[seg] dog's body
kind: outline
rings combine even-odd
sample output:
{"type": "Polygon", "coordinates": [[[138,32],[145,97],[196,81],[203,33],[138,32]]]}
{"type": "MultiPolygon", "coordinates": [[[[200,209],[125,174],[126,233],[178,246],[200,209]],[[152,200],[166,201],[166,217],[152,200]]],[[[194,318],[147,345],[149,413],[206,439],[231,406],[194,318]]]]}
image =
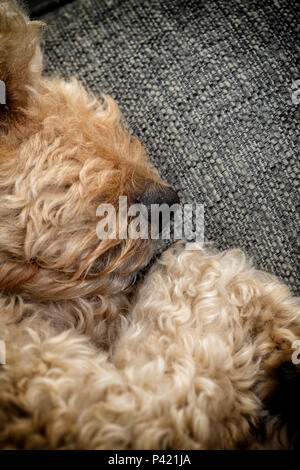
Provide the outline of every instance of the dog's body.
{"type": "Polygon", "coordinates": [[[121,124],[121,116],[115,101],[105,96],[101,104],[89,96],[76,81],[68,83],[58,79],[46,80],[41,75],[41,54],[38,45],[40,24],[29,21],[13,2],[0,0],[0,80],[6,83],[7,105],[0,108],[0,338],[6,344],[6,365],[0,365],[0,448],[94,448],[215,448],[260,447],[289,448],[298,444],[299,437],[290,403],[282,412],[278,399],[278,372],[286,363],[291,365],[291,374],[299,380],[296,368],[291,362],[292,345],[300,333],[299,303],[279,281],[248,266],[243,255],[236,251],[212,254],[204,250],[193,251],[178,249],[168,251],[138,289],[135,299],[130,303],[127,294],[137,271],[149,261],[152,251],[150,240],[98,240],[96,209],[101,202],[117,205],[119,195],[126,195],[130,203],[144,198],[149,204],[158,193],[160,202],[163,194],[171,203],[174,198],[151,165],[140,143],[131,137],[121,124]]]}
{"type": "Polygon", "coordinates": [[[186,449],[289,448],[297,444],[297,409],[292,410],[295,415],[294,425],[280,422],[280,414],[271,416],[264,404],[277,389],[276,372],[282,363],[291,362],[292,344],[300,332],[299,299],[291,297],[288,289],[274,278],[251,267],[238,249],[214,255],[205,250],[191,251],[177,248],[167,251],[138,289],[129,320],[124,322],[120,337],[108,353],[97,350],[85,336],[72,329],[59,334],[39,318],[38,308],[35,315],[16,325],[14,319],[15,311],[2,304],[1,335],[8,346],[7,365],[0,374],[0,443],[3,448],[132,449],[186,449]]]}

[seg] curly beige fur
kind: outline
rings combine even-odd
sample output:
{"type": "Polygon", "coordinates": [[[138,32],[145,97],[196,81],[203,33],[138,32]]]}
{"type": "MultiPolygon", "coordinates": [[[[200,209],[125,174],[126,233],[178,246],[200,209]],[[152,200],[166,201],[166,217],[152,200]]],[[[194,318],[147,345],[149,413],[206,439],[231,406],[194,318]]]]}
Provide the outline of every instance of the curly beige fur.
{"type": "Polygon", "coordinates": [[[148,262],[152,254],[151,240],[99,240],[96,233],[97,222],[96,209],[102,203],[110,203],[117,207],[120,194],[127,197],[129,206],[149,183],[156,187],[165,187],[140,143],[128,133],[116,102],[108,96],[102,96],[101,102],[89,95],[75,79],[66,82],[58,78],[46,79],[42,76],[42,56],[38,45],[43,24],[30,21],[14,2],[0,0],[0,79],[6,83],[8,105],[0,107],[0,290],[8,295],[21,295],[24,302],[38,302],[40,310],[62,328],[74,325],[83,332],[89,332],[99,344],[107,343],[115,330],[119,312],[127,309],[126,292],[135,279],[135,273],[148,262]]]}
{"type": "Polygon", "coordinates": [[[0,368],[0,444],[2,448],[50,449],[227,449],[246,447],[289,448],[286,430],[267,414],[262,402],[270,385],[270,365],[277,368],[280,361],[291,360],[291,344],[300,333],[300,302],[291,296],[287,287],[279,283],[275,278],[253,268],[239,249],[218,253],[184,250],[177,247],[166,252],[139,287],[129,320],[124,320],[119,340],[107,353],[97,350],[86,337],[72,330],[57,334],[50,326],[38,319],[38,313],[22,322],[22,328],[14,320],[16,307],[22,313],[22,301],[15,305],[2,303],[1,336],[8,346],[7,365],[0,368]],[[268,433],[267,440],[259,442],[256,430],[263,420],[268,433]]]}

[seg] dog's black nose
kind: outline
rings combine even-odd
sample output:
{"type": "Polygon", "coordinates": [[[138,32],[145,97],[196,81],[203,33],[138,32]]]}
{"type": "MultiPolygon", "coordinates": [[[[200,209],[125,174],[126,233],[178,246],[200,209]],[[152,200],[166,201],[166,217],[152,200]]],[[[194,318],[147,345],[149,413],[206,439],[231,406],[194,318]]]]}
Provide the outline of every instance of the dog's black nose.
{"type": "Polygon", "coordinates": [[[179,203],[179,197],[175,190],[171,187],[153,183],[147,186],[145,190],[136,201],[137,202],[146,206],[148,210],[148,214],[151,210],[151,205],[156,204],[166,204],[169,206],[179,203]]]}
{"type": "Polygon", "coordinates": [[[137,198],[136,202],[142,204],[146,207],[149,221],[153,230],[158,233],[162,233],[164,227],[169,225],[170,216],[171,212],[167,211],[164,216],[161,210],[164,206],[162,205],[168,206],[174,213],[179,206],[175,206],[179,203],[179,196],[173,188],[169,186],[152,183],[147,186],[142,194],[137,198]],[[157,211],[154,210],[153,205],[158,205],[158,207],[156,206],[157,211]]]}

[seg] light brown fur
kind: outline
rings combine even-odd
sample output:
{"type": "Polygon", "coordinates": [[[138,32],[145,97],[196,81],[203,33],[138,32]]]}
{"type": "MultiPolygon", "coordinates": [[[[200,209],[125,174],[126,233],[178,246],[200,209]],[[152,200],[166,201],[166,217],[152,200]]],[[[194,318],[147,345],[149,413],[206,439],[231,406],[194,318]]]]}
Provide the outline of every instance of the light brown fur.
{"type": "MultiPolygon", "coordinates": [[[[233,449],[241,447],[252,448],[291,448],[286,426],[281,425],[278,417],[270,415],[264,405],[264,400],[273,386],[270,376],[270,368],[275,369],[285,360],[291,360],[291,344],[300,334],[300,300],[291,296],[287,287],[281,284],[273,277],[254,269],[238,249],[216,254],[207,250],[189,251],[176,246],[164,254],[138,289],[129,320],[124,320],[119,340],[107,353],[97,350],[85,336],[71,330],[59,334],[48,325],[40,321],[38,310],[34,304],[35,315],[23,321],[22,328],[14,322],[16,304],[2,305],[1,336],[8,345],[7,366],[2,366],[0,374],[0,445],[5,448],[48,449],[233,449]]],[[[24,307],[20,301],[18,308],[21,316],[24,307]]]]}
{"type": "Polygon", "coordinates": [[[59,78],[49,79],[42,78],[42,59],[38,44],[41,24],[29,21],[14,3],[0,0],[0,79],[7,83],[7,106],[1,106],[0,151],[0,289],[8,295],[19,294],[25,300],[39,302],[42,311],[63,327],[80,324],[81,332],[90,332],[98,343],[108,340],[99,331],[104,331],[104,321],[113,328],[119,309],[127,309],[126,291],[134,281],[135,273],[149,261],[152,253],[151,242],[147,240],[99,240],[96,233],[97,218],[96,209],[101,202],[117,205],[119,195],[127,195],[129,205],[144,189],[146,184],[163,185],[156,171],[152,166],[140,142],[127,132],[117,103],[109,96],[102,96],[102,102],[89,95],[75,79],[67,83],[59,78]]]}

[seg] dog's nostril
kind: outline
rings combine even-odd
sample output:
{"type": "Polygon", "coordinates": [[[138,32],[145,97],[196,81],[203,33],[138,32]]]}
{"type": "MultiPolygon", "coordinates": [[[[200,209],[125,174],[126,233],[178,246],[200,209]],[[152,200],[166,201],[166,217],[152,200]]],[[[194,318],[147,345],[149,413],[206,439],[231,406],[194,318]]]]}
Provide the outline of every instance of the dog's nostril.
{"type": "Polygon", "coordinates": [[[176,206],[179,202],[179,197],[175,190],[172,187],[155,184],[151,184],[145,189],[144,193],[135,201],[146,206],[148,214],[148,220],[151,224],[152,227],[157,227],[159,233],[161,233],[163,229],[167,222],[163,217],[160,211],[164,205],[168,205],[171,211],[176,211],[176,206]],[[155,204],[159,206],[157,215],[152,217],[152,212],[151,207],[155,204]]]}
{"type": "Polygon", "coordinates": [[[166,204],[171,207],[173,204],[179,204],[179,196],[173,188],[169,186],[165,186],[156,184],[152,184],[147,187],[143,194],[139,197],[137,202],[145,205],[149,210],[152,204],[166,204]]]}

